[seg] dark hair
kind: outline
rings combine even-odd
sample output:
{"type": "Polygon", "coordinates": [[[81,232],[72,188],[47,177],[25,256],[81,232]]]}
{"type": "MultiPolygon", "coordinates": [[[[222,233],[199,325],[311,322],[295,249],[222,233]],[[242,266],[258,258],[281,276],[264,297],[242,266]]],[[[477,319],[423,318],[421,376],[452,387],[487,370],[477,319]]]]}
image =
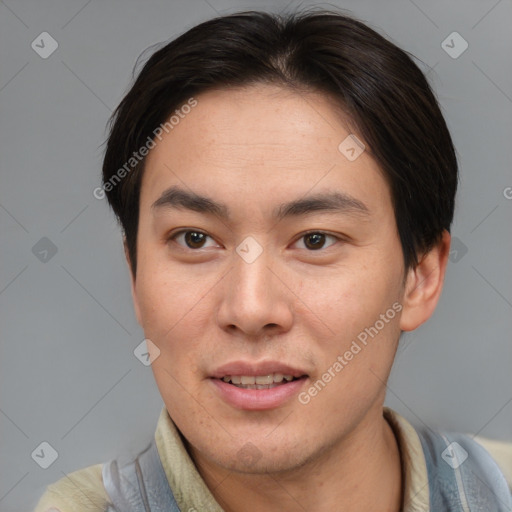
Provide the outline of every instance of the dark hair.
{"type": "Polygon", "coordinates": [[[134,276],[136,272],[136,253],[140,189],[144,163],[143,159],[126,172],[126,164],[137,150],[155,138],[155,129],[164,123],[177,107],[204,91],[262,83],[280,84],[295,89],[325,93],[339,105],[382,170],[390,186],[395,216],[406,268],[418,264],[418,255],[429,250],[440,240],[443,230],[449,231],[453,216],[458,175],[456,155],[448,129],[437,102],[424,75],[409,55],[361,22],[341,14],[322,11],[281,16],[260,12],[245,12],[213,19],[196,26],[154,53],[149,59],[110,119],[110,130],[103,165],[103,186],[110,204],[122,225],[134,276]]]}

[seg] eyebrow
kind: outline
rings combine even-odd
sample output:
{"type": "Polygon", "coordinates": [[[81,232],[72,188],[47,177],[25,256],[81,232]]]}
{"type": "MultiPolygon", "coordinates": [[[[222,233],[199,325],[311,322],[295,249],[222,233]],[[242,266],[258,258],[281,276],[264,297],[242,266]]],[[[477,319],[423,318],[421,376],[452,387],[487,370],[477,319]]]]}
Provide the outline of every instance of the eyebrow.
{"type": "MultiPolygon", "coordinates": [[[[277,221],[288,217],[301,216],[317,212],[330,212],[355,215],[369,216],[370,210],[363,202],[345,193],[339,192],[329,192],[309,196],[278,205],[273,212],[273,216],[277,221]]],[[[212,199],[183,189],[176,186],[166,189],[162,194],[152,205],[153,210],[170,208],[185,209],[204,214],[209,214],[224,220],[228,220],[230,216],[229,209],[225,204],[219,203],[212,199]]]]}

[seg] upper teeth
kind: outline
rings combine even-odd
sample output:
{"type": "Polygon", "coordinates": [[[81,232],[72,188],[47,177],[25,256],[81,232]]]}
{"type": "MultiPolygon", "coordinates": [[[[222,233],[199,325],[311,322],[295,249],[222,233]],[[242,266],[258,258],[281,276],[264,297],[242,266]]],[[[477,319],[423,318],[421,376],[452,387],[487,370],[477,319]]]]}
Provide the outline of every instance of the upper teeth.
{"type": "Polygon", "coordinates": [[[252,385],[256,384],[261,385],[269,385],[273,383],[279,383],[283,381],[283,379],[287,381],[291,381],[294,377],[291,375],[284,375],[280,373],[275,373],[271,374],[257,376],[224,376],[223,378],[224,382],[230,382],[230,381],[234,384],[252,385]]]}

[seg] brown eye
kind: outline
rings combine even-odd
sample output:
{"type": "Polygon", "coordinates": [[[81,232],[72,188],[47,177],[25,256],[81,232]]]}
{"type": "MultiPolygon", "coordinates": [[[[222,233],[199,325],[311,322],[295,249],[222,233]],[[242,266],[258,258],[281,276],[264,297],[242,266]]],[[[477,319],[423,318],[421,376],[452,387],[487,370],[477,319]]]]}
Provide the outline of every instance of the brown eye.
{"type": "Polygon", "coordinates": [[[202,232],[194,230],[182,230],[173,235],[168,239],[173,241],[183,248],[194,249],[201,249],[209,247],[208,245],[205,245],[209,239],[211,239],[210,244],[215,243],[213,239],[208,235],[202,232]]]}
{"type": "Polygon", "coordinates": [[[325,243],[326,234],[320,233],[308,233],[310,234],[304,235],[305,245],[309,249],[316,250],[322,248],[325,243]]]}
{"type": "Polygon", "coordinates": [[[342,240],[340,238],[334,235],[327,233],[319,231],[313,231],[304,234],[294,243],[298,244],[299,248],[308,250],[309,251],[317,251],[321,249],[326,249],[337,242],[342,240]]]}
{"type": "Polygon", "coordinates": [[[187,231],[184,236],[185,242],[189,248],[195,249],[203,247],[206,237],[204,233],[192,231],[187,231]]]}

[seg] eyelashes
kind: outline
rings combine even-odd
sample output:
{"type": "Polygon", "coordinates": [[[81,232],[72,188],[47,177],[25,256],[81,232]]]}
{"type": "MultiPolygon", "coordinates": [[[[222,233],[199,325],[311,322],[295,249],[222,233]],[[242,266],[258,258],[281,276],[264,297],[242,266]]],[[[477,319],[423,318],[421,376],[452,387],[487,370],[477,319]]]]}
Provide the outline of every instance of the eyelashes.
{"type": "Polygon", "coordinates": [[[180,237],[185,236],[185,246],[182,245],[182,247],[187,248],[192,250],[205,248],[204,246],[196,247],[188,245],[190,243],[193,245],[199,243],[204,240],[211,237],[205,233],[198,230],[181,230],[170,237],[169,240],[175,241],[180,237]],[[184,235],[192,235],[188,237],[188,238],[184,235]]]}
{"type": "MultiPolygon", "coordinates": [[[[316,252],[330,247],[336,243],[345,241],[341,237],[321,230],[313,230],[300,234],[293,244],[303,240],[307,241],[302,248],[310,252],[316,252]],[[329,239],[335,240],[329,245],[325,245],[329,239]]],[[[181,230],[169,236],[167,240],[175,243],[185,250],[195,251],[207,248],[203,243],[208,239],[214,241],[212,237],[200,230],[190,229],[181,230]]]]}

